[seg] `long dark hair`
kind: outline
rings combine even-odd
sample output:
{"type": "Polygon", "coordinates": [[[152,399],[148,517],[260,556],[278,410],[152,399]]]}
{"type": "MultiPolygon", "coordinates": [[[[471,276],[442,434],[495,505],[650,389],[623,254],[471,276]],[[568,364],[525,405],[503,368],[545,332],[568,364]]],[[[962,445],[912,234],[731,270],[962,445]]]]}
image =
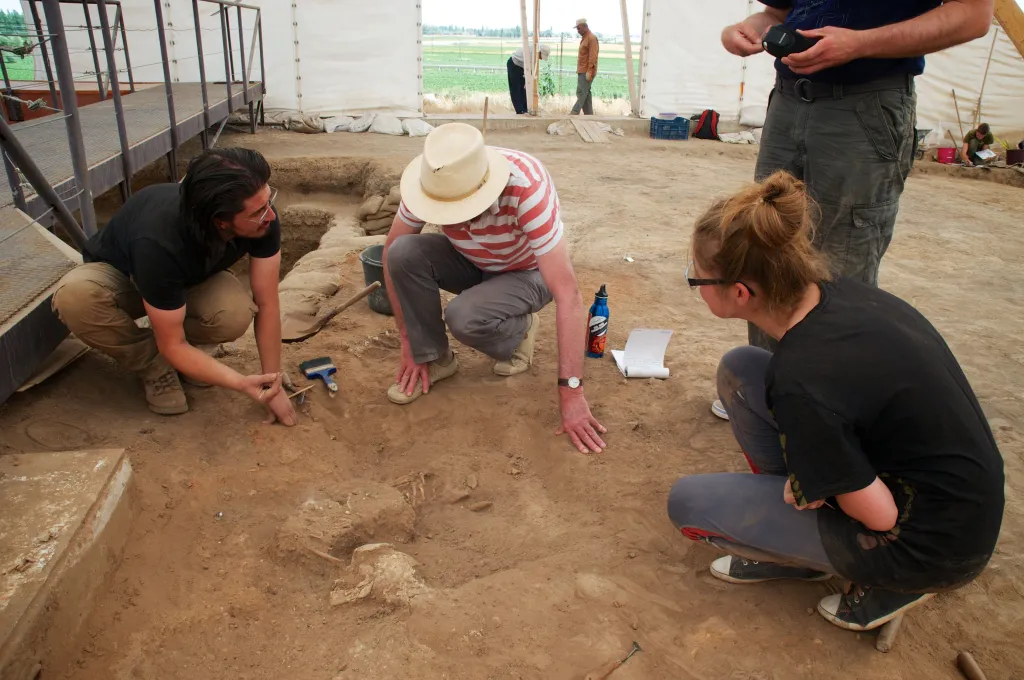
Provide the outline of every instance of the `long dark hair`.
{"type": "Polygon", "coordinates": [[[262,154],[254,150],[242,148],[209,149],[190,161],[186,174],[181,183],[181,212],[198,242],[213,250],[222,241],[214,219],[230,220],[243,209],[244,202],[259,192],[269,181],[271,174],[270,166],[262,154]]]}

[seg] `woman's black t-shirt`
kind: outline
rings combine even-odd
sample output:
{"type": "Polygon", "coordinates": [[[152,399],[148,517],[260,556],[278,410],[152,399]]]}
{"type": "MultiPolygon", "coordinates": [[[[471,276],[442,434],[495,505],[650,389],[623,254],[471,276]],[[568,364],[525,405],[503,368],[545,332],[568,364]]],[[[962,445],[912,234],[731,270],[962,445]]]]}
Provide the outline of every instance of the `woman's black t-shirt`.
{"type": "Polygon", "coordinates": [[[981,408],[956,359],[936,329],[913,307],[888,293],[849,279],[821,285],[821,301],[804,319],[784,335],[770,364],[767,377],[767,400],[777,422],[793,491],[801,504],[863,489],[879,476],[893,494],[899,512],[897,525],[889,532],[874,532],[842,512],[835,501],[817,511],[819,530],[828,557],[839,574],[855,582],[904,591],[936,591],[960,585],[977,576],[990,559],[998,536],[1004,507],[1003,461],[981,408]]]}

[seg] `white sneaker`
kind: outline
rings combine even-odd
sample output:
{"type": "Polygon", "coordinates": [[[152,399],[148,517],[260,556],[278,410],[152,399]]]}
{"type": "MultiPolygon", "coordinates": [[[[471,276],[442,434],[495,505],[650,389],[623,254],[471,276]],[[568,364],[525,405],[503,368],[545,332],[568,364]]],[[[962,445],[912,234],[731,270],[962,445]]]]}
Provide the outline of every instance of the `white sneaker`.
{"type": "Polygon", "coordinates": [[[721,400],[717,399],[712,402],[711,406],[711,410],[713,414],[717,417],[726,421],[729,421],[729,416],[721,400]]]}

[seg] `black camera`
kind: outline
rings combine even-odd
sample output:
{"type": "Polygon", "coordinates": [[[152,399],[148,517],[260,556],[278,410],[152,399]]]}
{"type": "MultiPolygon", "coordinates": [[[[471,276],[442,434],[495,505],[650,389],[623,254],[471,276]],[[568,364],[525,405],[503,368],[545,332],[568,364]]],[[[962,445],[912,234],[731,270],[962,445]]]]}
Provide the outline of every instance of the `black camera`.
{"type": "Polygon", "coordinates": [[[815,44],[821,38],[807,38],[784,24],[779,24],[769,28],[762,38],[762,45],[766,52],[778,58],[805,51],[815,44]]]}

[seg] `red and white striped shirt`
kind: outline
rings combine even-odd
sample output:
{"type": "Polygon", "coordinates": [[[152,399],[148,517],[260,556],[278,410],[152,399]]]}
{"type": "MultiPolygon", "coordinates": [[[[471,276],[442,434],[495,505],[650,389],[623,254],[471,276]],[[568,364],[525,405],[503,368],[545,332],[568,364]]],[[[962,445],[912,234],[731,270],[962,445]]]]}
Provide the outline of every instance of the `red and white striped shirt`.
{"type": "MultiPolygon", "coordinates": [[[[481,270],[489,272],[502,272],[537,269],[537,257],[552,250],[562,237],[563,227],[560,217],[558,196],[549,173],[537,159],[525,153],[498,148],[510,163],[511,174],[505,189],[495,203],[481,215],[461,224],[442,226],[442,231],[458,251],[481,270]]],[[[426,223],[413,215],[403,202],[396,216],[418,233],[426,223]]]]}

